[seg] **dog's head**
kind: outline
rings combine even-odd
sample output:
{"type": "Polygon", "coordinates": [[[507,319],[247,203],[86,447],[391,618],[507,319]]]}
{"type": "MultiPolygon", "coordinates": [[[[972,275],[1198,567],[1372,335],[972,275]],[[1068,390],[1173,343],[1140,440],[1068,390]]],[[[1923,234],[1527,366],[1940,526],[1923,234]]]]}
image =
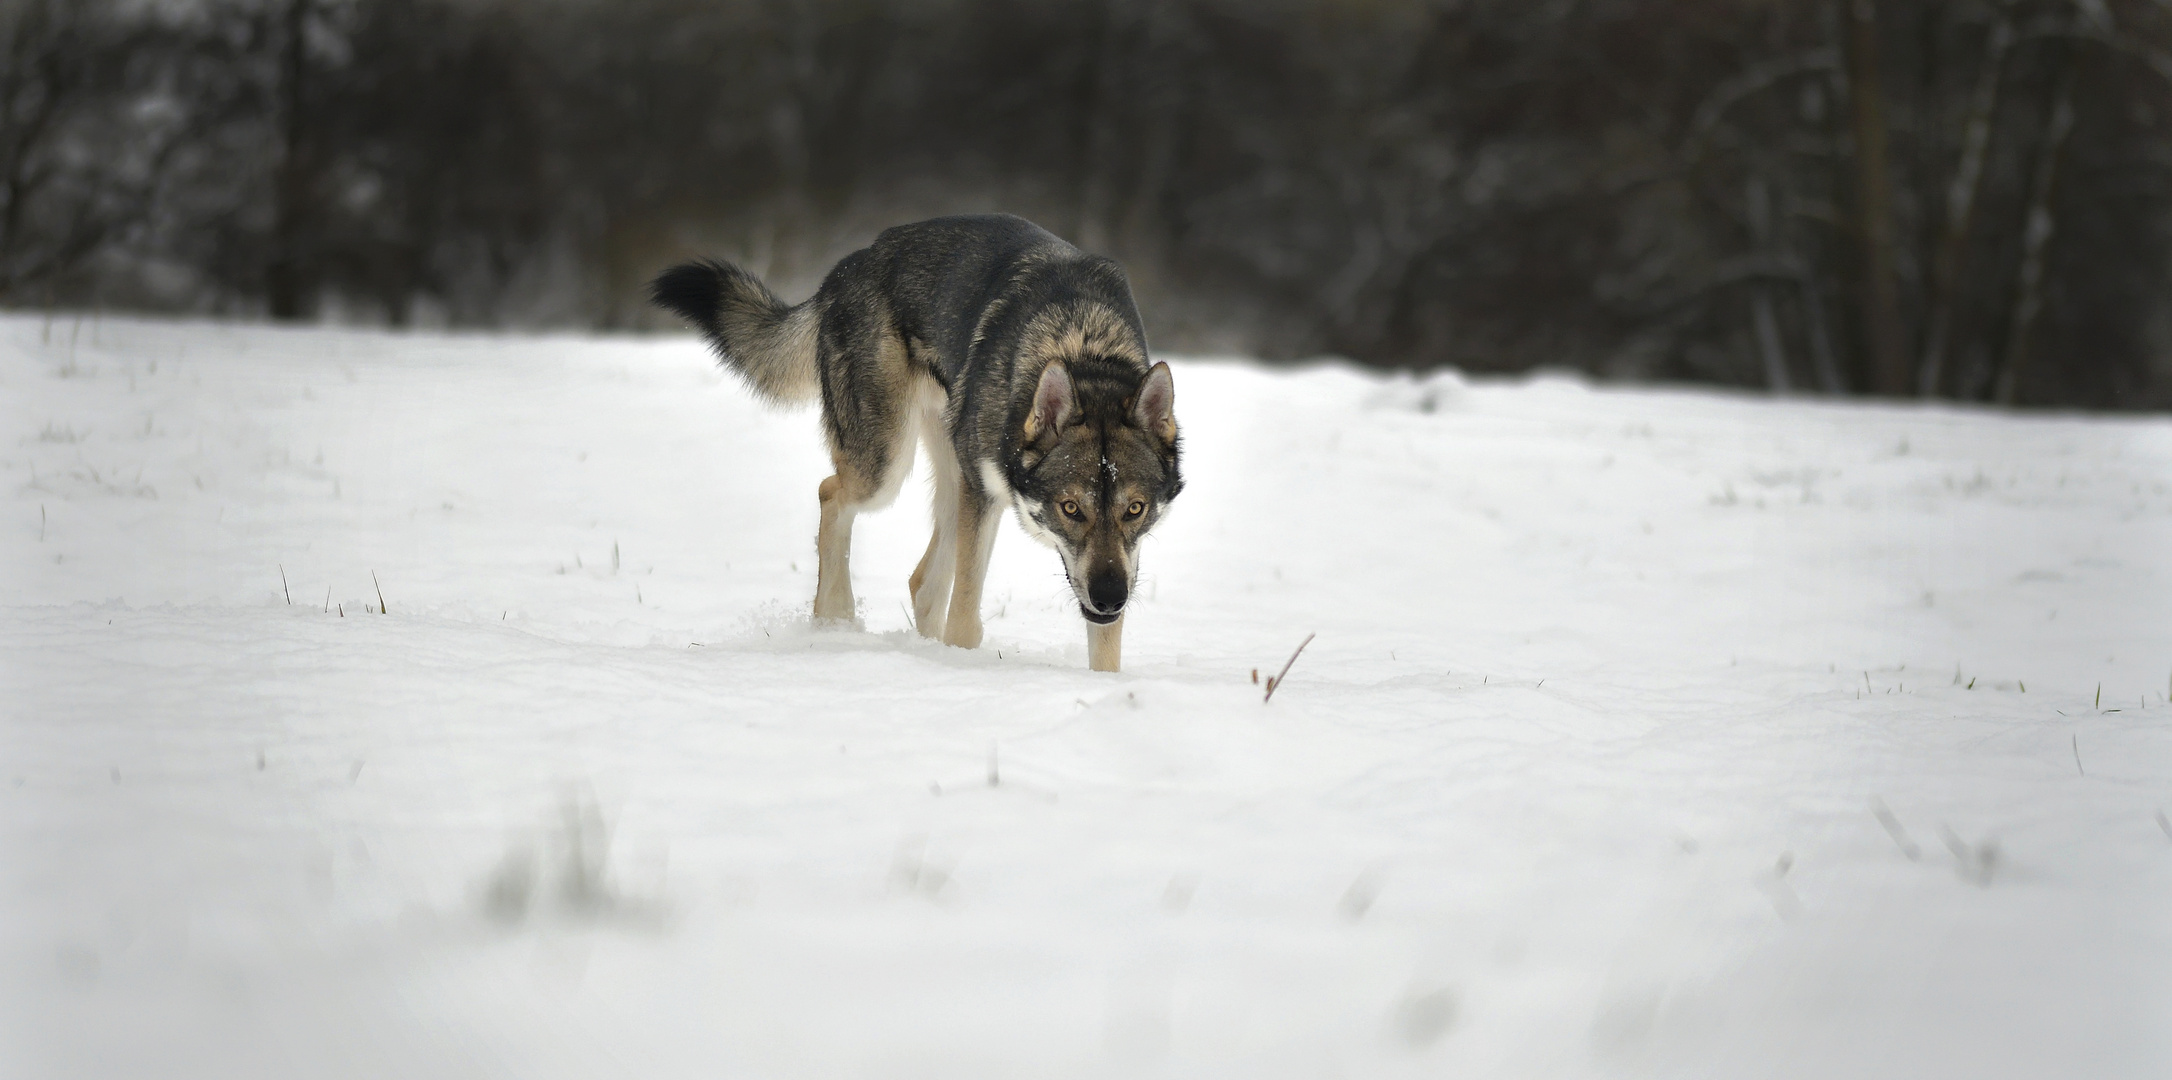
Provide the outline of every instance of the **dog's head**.
{"type": "Polygon", "coordinates": [[[1136,582],[1138,545],[1183,486],[1178,469],[1179,437],[1173,413],[1173,384],[1167,364],[1156,363],[1142,379],[1111,380],[1107,371],[1091,371],[1075,383],[1070,365],[1056,360],[1043,369],[1021,431],[1020,480],[1014,487],[1021,521],[1027,532],[1058,550],[1084,618],[1099,625],[1112,622],[1122,614],[1136,582]]]}

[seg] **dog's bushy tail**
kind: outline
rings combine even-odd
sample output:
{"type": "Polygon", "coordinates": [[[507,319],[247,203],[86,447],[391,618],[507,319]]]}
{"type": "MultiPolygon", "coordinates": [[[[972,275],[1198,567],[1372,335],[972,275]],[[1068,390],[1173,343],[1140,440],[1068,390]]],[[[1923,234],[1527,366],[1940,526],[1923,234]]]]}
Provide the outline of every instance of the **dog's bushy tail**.
{"type": "Polygon", "coordinates": [[[740,374],[760,396],[779,404],[802,404],[815,398],[819,387],[816,359],[816,308],[812,300],[796,307],[784,303],[757,277],[734,265],[714,259],[677,265],[657,277],[649,286],[650,301],[685,318],[700,329],[723,363],[740,374]]]}

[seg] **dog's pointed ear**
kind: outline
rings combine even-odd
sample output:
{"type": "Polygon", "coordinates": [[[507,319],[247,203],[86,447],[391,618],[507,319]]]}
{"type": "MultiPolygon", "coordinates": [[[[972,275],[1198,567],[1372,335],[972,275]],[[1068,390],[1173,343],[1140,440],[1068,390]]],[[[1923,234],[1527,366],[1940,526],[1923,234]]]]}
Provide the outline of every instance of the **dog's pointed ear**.
{"type": "Polygon", "coordinates": [[[1060,430],[1075,409],[1075,394],[1073,384],[1062,361],[1053,361],[1046,365],[1039,380],[1034,396],[1032,407],[1025,421],[1023,432],[1026,442],[1032,442],[1041,434],[1060,430]]]}
{"type": "Polygon", "coordinates": [[[1178,430],[1173,415],[1173,381],[1171,373],[1165,362],[1157,362],[1150,370],[1135,397],[1132,410],[1132,419],[1134,423],[1157,436],[1164,444],[1174,444],[1178,430]]]}

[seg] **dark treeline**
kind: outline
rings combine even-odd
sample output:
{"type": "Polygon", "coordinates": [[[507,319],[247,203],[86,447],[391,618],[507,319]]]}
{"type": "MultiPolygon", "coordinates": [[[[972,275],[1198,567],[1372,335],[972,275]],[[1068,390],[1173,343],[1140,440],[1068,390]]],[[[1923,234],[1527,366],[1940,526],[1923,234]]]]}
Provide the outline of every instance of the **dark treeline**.
{"type": "Polygon", "coordinates": [[[1127,262],[1160,346],[1494,371],[1560,366],[1613,377],[2115,408],[2172,407],[2172,10],[2153,0],[1040,0],[0,0],[0,302],[430,325],[612,327],[662,326],[639,304],[639,284],[671,260],[707,252],[742,261],[793,296],[885,224],[946,212],[1011,209],[1127,262]]]}

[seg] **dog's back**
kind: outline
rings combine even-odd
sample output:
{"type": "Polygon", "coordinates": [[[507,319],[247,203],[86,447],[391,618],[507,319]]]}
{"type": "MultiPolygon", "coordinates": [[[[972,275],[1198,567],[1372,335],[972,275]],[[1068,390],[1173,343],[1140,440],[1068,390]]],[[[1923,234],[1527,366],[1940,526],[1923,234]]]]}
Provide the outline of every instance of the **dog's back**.
{"type": "Polygon", "coordinates": [[[822,377],[819,342],[826,336],[840,353],[894,334],[917,366],[923,366],[951,393],[992,390],[990,378],[1008,392],[1020,356],[1034,364],[1029,379],[1048,358],[1036,352],[1052,346],[1063,352],[1096,351],[1134,361],[1138,373],[1145,371],[1145,336],[1125,275],[1117,262],[1087,254],[1022,217],[993,214],[944,217],[886,229],[870,246],[845,257],[829,273],[815,296],[799,306],[786,305],[756,277],[729,263],[706,259],[669,269],[651,285],[652,300],[697,325],[725,364],[741,374],[759,394],[781,403],[812,401],[822,377]]]}
{"type": "Polygon", "coordinates": [[[972,215],[941,218],[887,229],[865,250],[839,264],[822,288],[852,295],[871,288],[888,300],[897,330],[929,364],[954,394],[960,383],[978,382],[994,374],[1007,386],[1011,367],[1030,346],[1030,323],[1072,313],[1094,321],[1111,345],[1137,358],[1144,372],[1144,333],[1122,268],[1112,260],[1085,253],[1029,221],[1011,215],[972,215]]]}

